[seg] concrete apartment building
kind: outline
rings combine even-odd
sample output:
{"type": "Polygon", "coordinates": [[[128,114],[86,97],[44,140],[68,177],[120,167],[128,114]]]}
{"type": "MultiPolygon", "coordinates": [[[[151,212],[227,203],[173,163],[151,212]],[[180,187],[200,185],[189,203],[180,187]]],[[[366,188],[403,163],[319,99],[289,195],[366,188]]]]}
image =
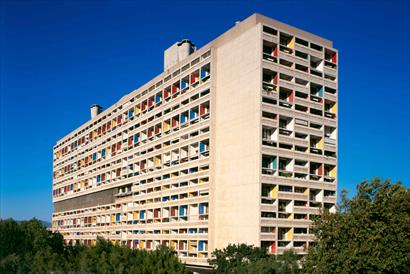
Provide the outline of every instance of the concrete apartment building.
{"type": "Polygon", "coordinates": [[[129,247],[149,250],[164,245],[174,248],[183,262],[204,266],[214,248],[222,248],[231,243],[245,243],[266,248],[272,253],[279,254],[290,247],[303,255],[313,238],[310,232],[311,218],[320,213],[320,209],[335,211],[337,179],[337,103],[338,53],[330,41],[255,13],[197,51],[188,39],[175,44],[164,52],[164,72],[102,112],[100,106],[92,106],[92,119],[57,142],[54,147],[53,178],[53,230],[62,233],[67,243],[95,244],[97,235],[129,247]]]}

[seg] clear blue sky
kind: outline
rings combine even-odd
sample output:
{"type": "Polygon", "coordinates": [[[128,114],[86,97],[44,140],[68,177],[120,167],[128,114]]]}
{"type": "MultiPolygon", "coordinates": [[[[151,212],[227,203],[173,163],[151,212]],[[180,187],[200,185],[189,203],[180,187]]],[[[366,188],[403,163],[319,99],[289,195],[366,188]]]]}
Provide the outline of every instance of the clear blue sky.
{"type": "Polygon", "coordinates": [[[357,183],[366,178],[377,176],[399,180],[409,185],[410,174],[409,167],[410,96],[409,45],[409,1],[367,1],[270,1],[231,1],[227,2],[165,1],[8,1],[0,2],[0,44],[1,133],[0,216],[21,219],[35,217],[50,221],[52,210],[51,196],[52,176],[52,148],[56,141],[89,119],[89,106],[95,102],[106,108],[162,71],[164,49],[182,38],[190,38],[200,47],[231,27],[237,21],[257,12],[333,40],[339,52],[339,190],[345,188],[353,192],[357,183]]]}

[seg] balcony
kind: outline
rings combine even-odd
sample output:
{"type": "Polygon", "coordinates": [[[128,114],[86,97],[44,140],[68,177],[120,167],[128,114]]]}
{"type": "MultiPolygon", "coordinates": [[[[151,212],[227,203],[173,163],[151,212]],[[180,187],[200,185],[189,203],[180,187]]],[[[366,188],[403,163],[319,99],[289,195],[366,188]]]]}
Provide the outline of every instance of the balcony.
{"type": "Polygon", "coordinates": [[[268,61],[271,62],[277,63],[278,51],[278,49],[277,44],[263,40],[263,59],[268,61]]]}
{"type": "Polygon", "coordinates": [[[263,69],[262,87],[264,91],[271,92],[277,91],[278,79],[278,74],[277,72],[266,69],[263,69]]]}

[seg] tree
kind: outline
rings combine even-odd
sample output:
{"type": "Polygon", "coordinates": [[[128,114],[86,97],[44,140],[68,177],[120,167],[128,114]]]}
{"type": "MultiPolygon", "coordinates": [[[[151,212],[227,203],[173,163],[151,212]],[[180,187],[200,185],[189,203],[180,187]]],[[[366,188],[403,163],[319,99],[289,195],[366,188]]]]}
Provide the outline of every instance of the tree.
{"type": "Polygon", "coordinates": [[[410,269],[410,191],[399,182],[393,184],[388,180],[383,180],[376,178],[370,181],[366,180],[357,186],[357,194],[351,199],[347,198],[346,192],[342,193],[339,213],[333,214],[325,212],[315,220],[313,230],[317,240],[309,249],[305,265],[307,273],[409,273],[410,269]]]}
{"type": "Polygon", "coordinates": [[[221,250],[217,249],[212,253],[213,259],[208,260],[209,264],[215,267],[214,273],[232,273],[263,274],[272,274],[276,273],[287,274],[291,274],[302,273],[298,261],[298,256],[292,251],[287,251],[282,255],[276,256],[267,254],[266,250],[251,245],[241,244],[235,245],[231,244],[221,250]]]}
{"type": "Polygon", "coordinates": [[[0,273],[65,273],[69,272],[76,273],[130,273],[141,274],[145,273],[168,274],[185,274],[190,273],[179,260],[174,251],[165,247],[161,247],[153,251],[148,252],[143,250],[133,250],[123,246],[114,245],[109,241],[99,238],[97,240],[96,246],[85,246],[81,245],[71,246],[64,245],[62,234],[49,232],[38,220],[31,220],[18,223],[12,220],[0,220],[0,273]]]}
{"type": "Polygon", "coordinates": [[[260,259],[268,257],[266,250],[251,245],[241,244],[230,244],[222,250],[216,249],[212,252],[213,258],[208,260],[209,264],[215,267],[214,273],[233,273],[234,268],[240,268],[246,265],[251,262],[255,262],[260,259]]]}

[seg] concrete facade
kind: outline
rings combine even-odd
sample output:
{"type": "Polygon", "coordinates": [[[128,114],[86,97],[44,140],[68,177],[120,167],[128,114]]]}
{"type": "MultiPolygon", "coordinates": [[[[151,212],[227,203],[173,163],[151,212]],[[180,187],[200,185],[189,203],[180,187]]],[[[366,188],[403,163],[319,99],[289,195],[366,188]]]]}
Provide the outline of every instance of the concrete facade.
{"type": "Polygon", "coordinates": [[[161,244],[174,248],[185,263],[196,265],[206,265],[211,252],[230,243],[245,243],[267,248],[270,253],[279,254],[290,247],[303,255],[313,238],[310,233],[311,219],[322,210],[335,211],[337,180],[337,79],[338,53],[330,41],[255,13],[183,60],[170,59],[165,71],[151,81],[129,94],[59,141],[54,148],[53,200],[55,207],[53,218],[53,230],[61,232],[68,243],[94,244],[97,235],[132,248],[152,249],[161,244]]]}

